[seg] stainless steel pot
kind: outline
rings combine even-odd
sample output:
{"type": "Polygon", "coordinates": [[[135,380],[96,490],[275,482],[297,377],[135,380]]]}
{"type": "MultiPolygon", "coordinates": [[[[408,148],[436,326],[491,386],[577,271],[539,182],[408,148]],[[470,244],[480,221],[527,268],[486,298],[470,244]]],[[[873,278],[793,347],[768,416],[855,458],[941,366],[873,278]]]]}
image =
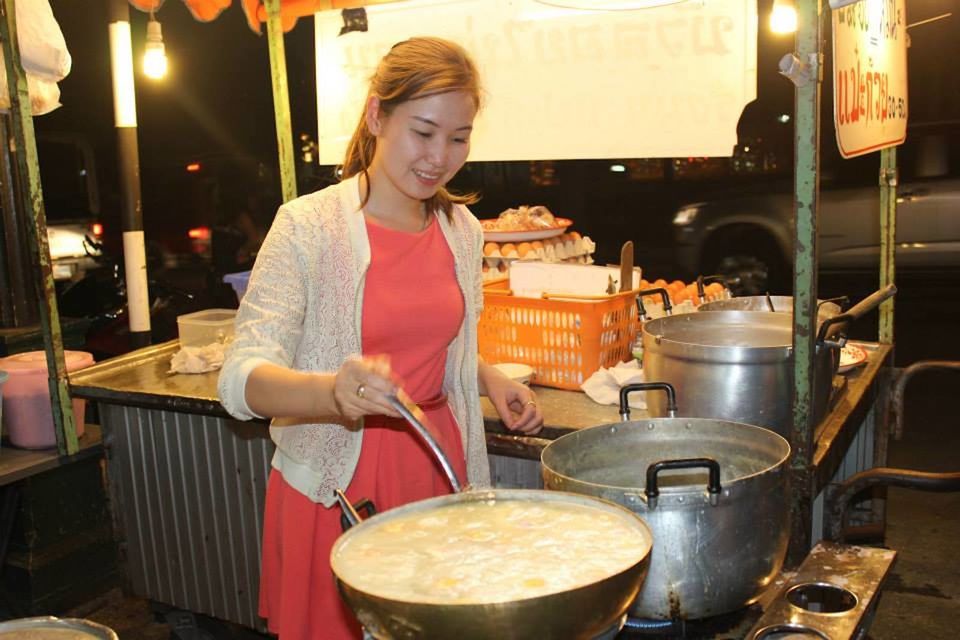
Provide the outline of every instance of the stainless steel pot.
{"type": "MultiPolygon", "coordinates": [[[[643,325],[644,367],[646,379],[666,382],[677,388],[680,414],[696,417],[716,418],[766,427],[788,438],[792,424],[792,401],[794,372],[792,339],[793,329],[793,314],[758,311],[705,311],[696,313],[659,318],[643,325]]],[[[892,285],[866,298],[846,313],[823,318],[819,325],[814,361],[814,379],[812,413],[816,422],[822,420],[828,410],[833,378],[839,363],[839,348],[844,342],[843,332],[848,323],[860,317],[894,294],[892,285]]],[[[653,396],[648,401],[649,413],[655,416],[666,416],[666,404],[661,396],[653,396]]]]}
{"type": "MultiPolygon", "coordinates": [[[[541,638],[546,639],[589,639],[622,624],[621,620],[636,597],[647,573],[650,555],[649,551],[633,566],[580,587],[537,597],[501,602],[444,604],[383,598],[349,583],[338,569],[338,551],[363,532],[375,527],[382,527],[412,512],[428,512],[455,504],[480,501],[520,501],[587,506],[626,517],[634,526],[635,534],[651,545],[653,537],[649,527],[630,510],[589,496],[566,493],[516,489],[512,490],[470,490],[417,502],[381,513],[361,522],[341,492],[338,497],[350,522],[355,525],[338,538],[331,553],[331,563],[341,595],[370,634],[379,639],[408,638],[509,639],[541,638]]],[[[393,404],[404,416],[439,459],[455,490],[461,490],[451,466],[440,448],[422,423],[423,415],[397,401],[393,404]]],[[[532,547],[528,552],[535,556],[538,550],[532,547]]]]}
{"type": "Polygon", "coordinates": [[[583,429],[552,441],[542,452],[542,470],[545,488],[585,494],[614,502],[633,510],[650,526],[655,540],[648,577],[630,612],[639,617],[661,619],[694,619],[723,614],[750,604],[765,590],[781,568],[789,537],[789,515],[786,490],[790,447],[785,439],[768,430],[735,422],[696,418],[659,418],[630,421],[627,393],[653,389],[667,389],[673,406],[673,389],[667,385],[646,383],[628,386],[621,390],[621,413],[625,422],[583,429]]]}
{"type": "MultiPolygon", "coordinates": [[[[742,296],[702,303],[698,308],[698,311],[760,311],[793,314],[793,298],[789,296],[742,296]]],[[[841,313],[841,308],[836,302],[840,299],[818,300],[818,324],[841,313]]]]}

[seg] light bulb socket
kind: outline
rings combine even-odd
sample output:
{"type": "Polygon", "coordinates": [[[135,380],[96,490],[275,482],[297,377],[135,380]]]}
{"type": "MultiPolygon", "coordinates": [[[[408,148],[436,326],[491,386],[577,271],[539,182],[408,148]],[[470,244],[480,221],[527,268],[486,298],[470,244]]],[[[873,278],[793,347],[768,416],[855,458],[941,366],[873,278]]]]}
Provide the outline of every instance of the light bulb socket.
{"type": "Polygon", "coordinates": [[[146,41],[149,43],[157,42],[162,44],[163,41],[162,36],[162,32],[160,22],[154,19],[152,19],[147,22],[146,41]]]}

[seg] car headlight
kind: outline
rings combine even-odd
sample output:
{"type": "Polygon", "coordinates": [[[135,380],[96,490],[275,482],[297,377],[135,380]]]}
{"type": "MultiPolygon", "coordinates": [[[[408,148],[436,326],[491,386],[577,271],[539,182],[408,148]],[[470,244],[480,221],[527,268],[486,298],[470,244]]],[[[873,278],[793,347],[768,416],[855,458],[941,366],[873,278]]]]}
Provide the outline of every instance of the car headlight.
{"type": "Polygon", "coordinates": [[[692,224],[695,220],[699,212],[699,208],[696,206],[687,206],[678,210],[673,219],[673,225],[678,226],[686,226],[692,224]]]}

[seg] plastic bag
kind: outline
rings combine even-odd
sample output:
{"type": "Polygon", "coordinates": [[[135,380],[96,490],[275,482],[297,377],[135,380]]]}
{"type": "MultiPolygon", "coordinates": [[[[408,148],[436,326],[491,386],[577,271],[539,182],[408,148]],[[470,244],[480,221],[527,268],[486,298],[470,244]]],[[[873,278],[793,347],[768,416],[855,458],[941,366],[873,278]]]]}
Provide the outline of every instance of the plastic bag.
{"type": "MultiPolygon", "coordinates": [[[[68,75],[73,63],[61,31],[48,0],[17,0],[16,5],[17,30],[22,64],[27,75],[28,87],[33,115],[43,115],[59,107],[60,92],[56,83],[68,75]]],[[[5,62],[0,50],[0,112],[7,112],[10,107],[5,62]]]]}

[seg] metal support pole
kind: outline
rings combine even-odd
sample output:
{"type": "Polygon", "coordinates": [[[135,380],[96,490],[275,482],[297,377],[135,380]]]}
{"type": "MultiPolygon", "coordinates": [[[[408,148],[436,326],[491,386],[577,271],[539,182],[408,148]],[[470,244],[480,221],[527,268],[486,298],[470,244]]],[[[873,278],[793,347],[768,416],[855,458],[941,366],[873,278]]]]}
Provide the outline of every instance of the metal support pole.
{"type": "Polygon", "coordinates": [[[787,560],[788,566],[798,566],[808,552],[811,544],[812,511],[814,488],[812,463],[814,450],[813,393],[814,361],[816,337],[817,265],[817,217],[819,209],[819,181],[820,93],[822,69],[820,0],[799,0],[798,5],[798,30],[796,38],[796,56],[802,61],[815,66],[810,82],[798,84],[795,93],[795,211],[793,338],[794,378],[791,446],[791,537],[787,560]]]}
{"type": "MultiPolygon", "coordinates": [[[[898,179],[897,172],[896,147],[881,149],[880,186],[881,259],[880,266],[880,287],[895,283],[896,214],[897,210],[896,204],[898,179]]],[[[894,298],[890,298],[880,305],[879,342],[886,344],[894,344],[894,298]]]]}
{"type": "Polygon", "coordinates": [[[280,0],[264,0],[268,18],[267,29],[274,107],[281,184],[283,201],[287,202],[297,197],[297,193],[288,85],[284,43],[280,12],[280,0]]]}
{"type": "Polygon", "coordinates": [[[49,246],[35,135],[26,75],[21,63],[14,0],[2,0],[3,18],[0,22],[0,34],[5,62],[10,102],[11,121],[16,147],[16,161],[22,186],[21,192],[29,201],[28,229],[35,270],[40,274],[37,293],[40,300],[40,315],[48,368],[48,379],[54,424],[54,429],[60,455],[74,454],[79,450],[69,389],[49,246]]]}
{"type": "Polygon", "coordinates": [[[133,63],[128,0],[108,0],[110,49],[111,53],[115,123],[117,134],[118,154],[122,200],[123,249],[131,347],[141,347],[150,344],[151,333],[146,258],[143,227],[133,63]]]}
{"type": "Polygon", "coordinates": [[[0,207],[2,218],[3,242],[2,258],[4,270],[2,281],[8,292],[2,299],[2,322],[4,327],[22,327],[39,324],[39,319],[35,292],[39,290],[29,250],[30,244],[20,207],[18,171],[14,163],[15,146],[9,125],[11,115],[0,115],[0,142],[4,147],[0,152],[0,207]]]}

